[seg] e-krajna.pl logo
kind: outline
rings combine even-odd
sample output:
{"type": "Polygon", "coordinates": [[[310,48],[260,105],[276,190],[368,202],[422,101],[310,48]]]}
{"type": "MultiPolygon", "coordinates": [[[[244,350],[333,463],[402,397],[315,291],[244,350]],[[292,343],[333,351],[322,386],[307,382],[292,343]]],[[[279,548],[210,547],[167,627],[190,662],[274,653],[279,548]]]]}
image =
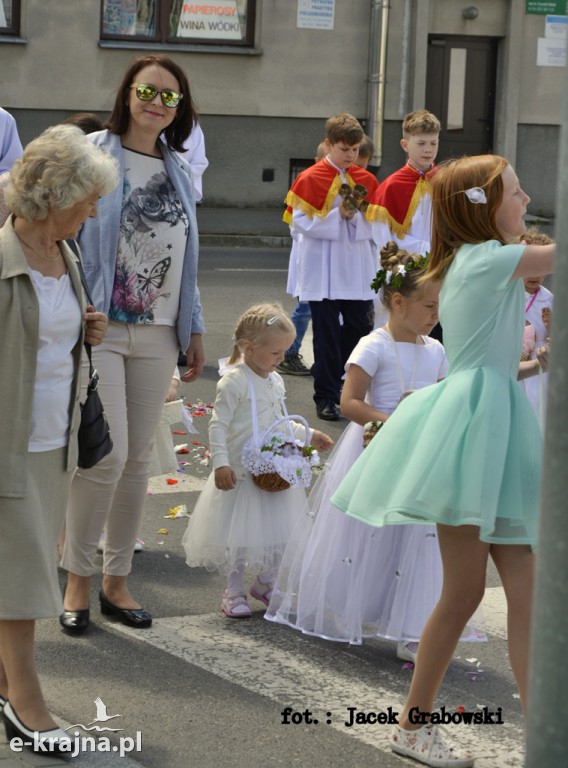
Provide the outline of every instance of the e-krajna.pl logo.
{"type": "Polygon", "coordinates": [[[118,714],[112,715],[107,714],[107,707],[99,696],[94,701],[96,708],[96,718],[87,725],[79,723],[68,727],[64,730],[69,733],[68,739],[61,737],[56,739],[42,736],[42,732],[33,732],[33,740],[28,741],[16,736],[10,740],[10,748],[15,752],[22,752],[24,747],[31,747],[34,752],[63,753],[71,757],[75,757],[82,753],[97,752],[110,752],[117,753],[119,757],[123,757],[132,752],[142,752],[142,734],[137,730],[135,736],[118,736],[118,743],[112,743],[108,736],[80,734],[79,728],[87,732],[95,731],[99,734],[105,732],[117,733],[125,729],[106,726],[102,727],[98,725],[122,717],[118,714]]]}

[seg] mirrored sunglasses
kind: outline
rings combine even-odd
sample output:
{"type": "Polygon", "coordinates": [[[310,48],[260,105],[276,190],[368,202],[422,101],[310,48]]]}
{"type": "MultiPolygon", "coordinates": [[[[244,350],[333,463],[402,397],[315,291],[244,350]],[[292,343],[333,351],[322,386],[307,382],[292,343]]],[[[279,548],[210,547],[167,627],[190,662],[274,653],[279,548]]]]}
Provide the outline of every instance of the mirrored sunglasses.
{"type": "Polygon", "coordinates": [[[138,84],[134,83],[129,88],[136,88],[136,95],[139,100],[146,101],[151,101],[159,94],[165,107],[170,108],[176,108],[183,97],[183,94],[171,89],[165,89],[160,91],[153,85],[142,83],[138,84]]]}

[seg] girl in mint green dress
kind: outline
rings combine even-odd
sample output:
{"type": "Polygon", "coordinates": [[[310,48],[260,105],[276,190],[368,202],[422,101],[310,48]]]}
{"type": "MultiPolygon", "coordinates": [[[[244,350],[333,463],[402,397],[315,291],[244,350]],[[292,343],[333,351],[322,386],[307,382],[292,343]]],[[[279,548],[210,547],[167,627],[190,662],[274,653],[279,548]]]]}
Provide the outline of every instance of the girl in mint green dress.
{"type": "Polygon", "coordinates": [[[513,169],[503,157],[487,155],[461,158],[442,166],[432,181],[433,217],[432,247],[426,279],[443,280],[439,313],[449,365],[448,377],[407,397],[350,470],[331,500],[350,516],[374,526],[408,523],[436,523],[444,570],[443,593],[423,632],[408,699],[390,739],[393,750],[431,766],[471,767],[474,761],[469,753],[451,746],[435,725],[412,717],[412,713],[433,711],[434,699],[464,627],[484,595],[487,558],[491,556],[500,575],[508,604],[509,654],[524,709],[526,705],[530,600],[532,589],[533,549],[536,542],[541,460],[541,436],[536,416],[516,378],[538,373],[540,360],[519,364],[524,326],[524,275],[552,273],[555,246],[513,245],[525,231],[524,217],[529,198],[523,191],[513,169]]]}

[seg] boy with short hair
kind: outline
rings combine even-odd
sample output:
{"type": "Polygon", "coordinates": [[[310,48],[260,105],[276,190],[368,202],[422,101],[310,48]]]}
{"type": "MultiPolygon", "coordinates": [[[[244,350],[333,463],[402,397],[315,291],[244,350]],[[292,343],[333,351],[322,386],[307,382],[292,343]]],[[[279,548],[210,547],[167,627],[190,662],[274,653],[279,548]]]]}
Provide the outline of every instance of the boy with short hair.
{"type": "Polygon", "coordinates": [[[375,241],[380,249],[390,240],[394,240],[400,247],[423,255],[429,251],[431,235],[431,212],[430,179],[436,171],[435,160],[437,155],[441,125],[437,117],[426,109],[421,109],[406,115],[403,120],[401,146],[408,156],[407,161],[403,167],[389,176],[381,183],[372,201],[373,232],[375,241]]]}
{"type": "MultiPolygon", "coordinates": [[[[301,376],[311,375],[311,370],[304,363],[300,350],[311,316],[309,303],[298,301],[291,315],[291,319],[296,329],[297,335],[292,345],[286,353],[284,359],[277,369],[280,373],[301,376]]],[[[374,143],[368,135],[364,134],[355,164],[361,168],[366,169],[374,153],[374,143]]],[[[290,264],[287,291],[295,296],[296,288],[296,248],[294,243],[290,255],[290,264]]],[[[317,147],[314,162],[320,162],[328,153],[325,138],[317,147]]],[[[291,228],[291,233],[295,243],[298,236],[291,228]]]]}
{"type": "Polygon", "coordinates": [[[372,330],[372,292],[370,285],[376,272],[376,259],[371,226],[364,211],[365,207],[340,194],[341,187],[346,184],[353,188],[357,183],[366,188],[368,198],[375,193],[379,183],[372,174],[354,164],[364,135],[361,125],[351,114],[343,113],[329,119],[326,124],[326,146],[328,153],[324,159],[302,172],[295,181],[286,198],[287,208],[284,219],[299,236],[296,241],[297,255],[296,291],[300,302],[309,301],[312,316],[314,359],[314,398],[318,417],[327,420],[337,420],[341,380],[346,360],[360,338],[372,330]]]}
{"type": "MultiPolygon", "coordinates": [[[[370,215],[373,221],[373,236],[380,252],[390,241],[394,241],[400,248],[412,253],[426,254],[430,250],[431,228],[431,209],[430,180],[437,170],[434,160],[437,155],[441,125],[437,117],[424,108],[407,114],[403,120],[401,146],[408,157],[404,166],[389,176],[381,183],[372,203],[370,215]]],[[[382,327],[388,321],[388,313],[381,300],[381,291],[374,301],[374,328],[382,327]]],[[[431,335],[441,341],[441,329],[438,323],[431,335]]]]}

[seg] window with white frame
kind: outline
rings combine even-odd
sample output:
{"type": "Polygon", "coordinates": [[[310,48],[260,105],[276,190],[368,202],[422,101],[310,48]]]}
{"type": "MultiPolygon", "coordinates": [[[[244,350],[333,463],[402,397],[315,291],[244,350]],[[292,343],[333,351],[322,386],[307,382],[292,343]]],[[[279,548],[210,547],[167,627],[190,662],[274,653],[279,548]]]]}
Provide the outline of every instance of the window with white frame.
{"type": "Polygon", "coordinates": [[[254,43],[255,0],[202,0],[198,3],[185,0],[102,0],[101,11],[101,38],[107,40],[122,40],[182,44],[224,45],[252,47],[254,43]]]}
{"type": "Polygon", "coordinates": [[[20,0],[0,0],[0,35],[14,35],[19,34],[20,10],[20,0]]]}

